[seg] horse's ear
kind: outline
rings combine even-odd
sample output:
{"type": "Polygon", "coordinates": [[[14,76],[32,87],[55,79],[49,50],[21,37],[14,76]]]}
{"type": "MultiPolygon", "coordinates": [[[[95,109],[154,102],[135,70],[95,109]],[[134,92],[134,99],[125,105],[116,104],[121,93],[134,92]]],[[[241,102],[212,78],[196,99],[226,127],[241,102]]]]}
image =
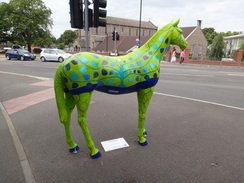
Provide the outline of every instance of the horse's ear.
{"type": "Polygon", "coordinates": [[[172,24],[174,25],[172,26],[177,27],[178,23],[179,25],[180,19],[180,18],[175,22],[172,24]]]}

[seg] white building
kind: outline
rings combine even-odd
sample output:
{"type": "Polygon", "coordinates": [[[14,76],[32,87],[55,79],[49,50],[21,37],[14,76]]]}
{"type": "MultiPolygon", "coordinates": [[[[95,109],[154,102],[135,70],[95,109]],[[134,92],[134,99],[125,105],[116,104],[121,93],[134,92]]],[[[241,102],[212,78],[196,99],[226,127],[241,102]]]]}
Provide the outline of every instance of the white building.
{"type": "Polygon", "coordinates": [[[241,43],[244,43],[244,34],[240,34],[238,35],[231,36],[225,37],[224,36],[224,40],[227,45],[226,50],[226,54],[229,55],[234,51],[237,51],[240,47],[241,43]]]}

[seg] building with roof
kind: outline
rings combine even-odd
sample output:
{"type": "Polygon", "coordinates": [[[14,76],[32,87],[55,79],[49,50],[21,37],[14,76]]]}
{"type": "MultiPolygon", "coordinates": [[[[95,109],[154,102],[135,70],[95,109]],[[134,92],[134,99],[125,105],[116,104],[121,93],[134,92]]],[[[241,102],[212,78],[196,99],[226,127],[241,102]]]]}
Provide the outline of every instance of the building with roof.
{"type": "MultiPolygon", "coordinates": [[[[107,27],[90,28],[89,35],[90,50],[98,52],[112,52],[117,49],[121,53],[126,53],[138,48],[138,44],[136,40],[138,39],[139,35],[139,20],[134,20],[121,18],[111,17],[107,17],[107,27]],[[120,39],[116,42],[112,40],[112,33],[115,29],[120,35],[120,39]]],[[[186,39],[188,43],[189,55],[189,59],[202,59],[206,58],[207,50],[208,43],[202,31],[201,26],[202,21],[198,20],[196,26],[186,27],[180,27],[183,31],[183,35],[186,39]]],[[[156,33],[158,28],[151,22],[141,21],[141,35],[140,37],[141,45],[147,42],[154,33],[156,33]]],[[[74,51],[85,51],[85,33],[83,29],[78,30],[78,38],[75,42],[74,47],[74,51]]],[[[180,48],[176,46],[177,52],[180,52],[180,48]]]]}
{"type": "MultiPolygon", "coordinates": [[[[117,42],[116,47],[116,49],[122,52],[126,52],[129,49],[136,45],[136,40],[139,36],[139,22],[138,20],[134,20],[114,17],[108,17],[110,16],[106,17],[107,21],[107,23],[106,27],[101,27],[95,28],[93,27],[89,29],[89,40],[90,50],[93,51],[103,51],[110,52],[114,51],[115,44],[112,40],[112,33],[115,29],[117,31],[120,36],[120,40],[115,42],[117,42]],[[122,46],[121,42],[127,42],[127,44],[122,46]]],[[[144,37],[150,38],[157,30],[157,28],[152,22],[148,21],[141,21],[141,40],[143,44],[146,39],[144,37]]],[[[78,39],[75,41],[74,46],[74,51],[85,51],[85,32],[83,29],[79,29],[78,32],[78,39]]]]}
{"type": "Polygon", "coordinates": [[[226,44],[226,55],[230,55],[233,51],[237,51],[240,47],[240,46],[243,42],[244,45],[244,34],[238,34],[240,35],[236,35],[224,37],[224,40],[226,44]]]}
{"type": "Polygon", "coordinates": [[[179,27],[182,29],[183,33],[183,35],[188,43],[189,55],[189,59],[202,59],[206,58],[207,54],[207,48],[208,44],[207,40],[202,31],[202,30],[201,26],[202,22],[201,20],[197,20],[197,26],[185,27],[179,27]]]}

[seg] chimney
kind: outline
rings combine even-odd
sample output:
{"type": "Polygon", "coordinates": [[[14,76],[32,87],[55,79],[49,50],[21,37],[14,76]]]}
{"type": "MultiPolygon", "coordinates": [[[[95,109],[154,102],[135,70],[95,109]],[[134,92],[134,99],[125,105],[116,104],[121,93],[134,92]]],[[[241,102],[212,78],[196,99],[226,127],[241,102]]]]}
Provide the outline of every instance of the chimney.
{"type": "Polygon", "coordinates": [[[201,28],[201,26],[202,20],[197,20],[197,26],[201,28]]]}

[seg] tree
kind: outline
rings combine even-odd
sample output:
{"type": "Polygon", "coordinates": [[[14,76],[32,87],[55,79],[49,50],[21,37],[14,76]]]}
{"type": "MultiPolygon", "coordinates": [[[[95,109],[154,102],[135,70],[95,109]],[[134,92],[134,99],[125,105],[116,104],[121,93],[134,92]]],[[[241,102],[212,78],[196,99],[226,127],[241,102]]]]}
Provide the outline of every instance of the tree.
{"type": "Polygon", "coordinates": [[[5,2],[1,3],[0,4],[0,42],[3,42],[12,41],[10,36],[9,31],[11,27],[11,25],[9,21],[7,21],[8,19],[8,15],[12,13],[11,12],[12,9],[8,3],[3,3],[5,2]]]}
{"type": "Polygon", "coordinates": [[[70,30],[65,30],[63,34],[62,34],[58,40],[58,43],[63,43],[65,45],[70,46],[70,43],[73,43],[77,38],[77,31],[75,30],[76,31],[70,30]]]}
{"type": "MultiPolygon", "coordinates": [[[[240,48],[238,49],[244,50],[244,43],[243,41],[240,45],[240,48]]],[[[244,60],[244,55],[243,53],[242,60],[243,62],[244,60]]]]}
{"type": "Polygon", "coordinates": [[[215,30],[214,28],[205,28],[201,31],[203,31],[203,33],[205,36],[208,42],[208,45],[211,45],[214,39],[218,34],[215,30]]]}
{"type": "Polygon", "coordinates": [[[65,47],[64,43],[61,43],[57,45],[57,48],[60,49],[64,49],[65,47]]]}
{"type": "Polygon", "coordinates": [[[45,33],[48,35],[45,35],[42,37],[35,39],[34,44],[39,46],[42,47],[52,47],[50,46],[56,43],[56,38],[53,36],[51,35],[50,37],[50,33],[45,33]]]}
{"type": "Polygon", "coordinates": [[[224,37],[236,35],[242,34],[242,32],[232,31],[234,32],[229,31],[222,34],[224,34],[224,37]]]}
{"type": "Polygon", "coordinates": [[[229,36],[235,35],[242,34],[242,32],[232,31],[234,32],[228,31],[226,33],[222,32],[221,33],[217,33],[214,28],[205,28],[203,29],[202,30],[204,35],[208,42],[208,45],[211,45],[212,44],[215,37],[219,34],[223,34],[224,37],[229,36]]]}
{"type": "Polygon", "coordinates": [[[238,49],[244,50],[244,43],[243,41],[240,45],[240,48],[238,49]]]}
{"type": "Polygon", "coordinates": [[[29,52],[31,49],[31,45],[37,40],[41,38],[46,38],[51,37],[51,34],[49,28],[53,25],[53,21],[50,17],[52,13],[50,9],[46,7],[42,0],[10,0],[8,9],[5,4],[4,10],[8,10],[8,16],[5,16],[4,19],[6,21],[6,25],[5,28],[8,28],[8,33],[12,38],[12,40],[24,43],[27,45],[29,52]]]}
{"type": "Polygon", "coordinates": [[[217,60],[221,60],[224,54],[224,50],[223,52],[225,45],[223,40],[223,36],[222,34],[218,34],[213,41],[211,48],[211,50],[209,55],[210,59],[217,60]]]}

